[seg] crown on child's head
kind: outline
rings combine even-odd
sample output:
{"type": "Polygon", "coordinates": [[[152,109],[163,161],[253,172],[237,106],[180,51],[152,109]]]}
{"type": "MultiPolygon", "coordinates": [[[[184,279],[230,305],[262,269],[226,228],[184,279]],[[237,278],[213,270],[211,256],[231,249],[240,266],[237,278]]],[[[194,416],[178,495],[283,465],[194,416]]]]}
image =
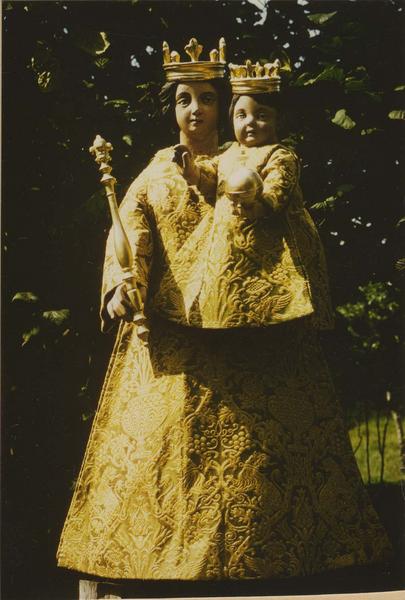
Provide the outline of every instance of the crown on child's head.
{"type": "Polygon", "coordinates": [[[279,92],[281,79],[280,75],[281,63],[277,58],[273,63],[266,63],[263,67],[258,61],[254,66],[251,60],[247,59],[244,65],[229,64],[230,74],[230,81],[233,94],[257,94],[271,92],[279,92]]]}
{"type": "Polygon", "coordinates": [[[204,47],[199,44],[196,38],[191,38],[189,42],[184,48],[186,52],[190,57],[190,61],[184,62],[180,62],[180,57],[179,53],[175,51],[171,51],[167,42],[163,42],[163,67],[166,74],[167,82],[176,81],[208,80],[218,78],[224,78],[225,74],[226,62],[225,53],[226,47],[225,38],[219,39],[219,49],[214,49],[209,53],[210,61],[199,61],[199,57],[204,47]]]}

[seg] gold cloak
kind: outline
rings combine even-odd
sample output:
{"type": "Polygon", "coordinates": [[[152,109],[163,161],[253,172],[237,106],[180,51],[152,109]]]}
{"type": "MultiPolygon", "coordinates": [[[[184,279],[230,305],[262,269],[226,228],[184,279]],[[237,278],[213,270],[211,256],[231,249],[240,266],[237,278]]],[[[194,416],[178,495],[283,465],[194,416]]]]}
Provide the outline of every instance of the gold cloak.
{"type": "MultiPolygon", "coordinates": [[[[176,323],[206,328],[221,328],[271,325],[310,315],[316,327],[329,328],[333,322],[323,248],[313,221],[304,207],[299,186],[299,163],[293,152],[279,145],[256,148],[244,148],[235,143],[221,155],[218,164],[203,157],[197,159],[204,174],[200,190],[188,186],[171,160],[172,148],[160,151],[143,173],[131,186],[120,208],[121,217],[133,247],[137,279],[148,288],[148,309],[176,323]],[[252,222],[232,216],[230,203],[222,193],[224,180],[239,164],[258,170],[264,181],[264,194],[273,209],[268,215],[252,222]],[[218,168],[218,194],[215,202],[218,168]]],[[[103,286],[103,301],[121,280],[121,272],[114,255],[111,235],[107,247],[103,286]]]]}
{"type": "MultiPolygon", "coordinates": [[[[120,325],[87,449],[59,546],[58,565],[108,578],[163,579],[236,579],[293,576],[385,559],[391,547],[365,492],[310,316],[267,327],[231,327],[219,329],[188,326],[190,315],[197,315],[196,291],[201,290],[201,270],[190,271],[180,278],[175,267],[178,253],[188,244],[196,265],[206,265],[200,258],[215,222],[215,201],[186,186],[170,159],[171,150],[163,150],[132,185],[121,209],[130,239],[136,249],[138,277],[149,286],[150,346],[142,345],[131,322],[120,325]],[[170,271],[175,275],[171,288],[164,288],[162,282],[170,271]],[[158,301],[165,293],[166,305],[158,301]]],[[[109,239],[102,292],[107,295],[122,279],[112,254],[109,239]]],[[[205,180],[208,190],[215,170],[205,180]]],[[[205,277],[216,265],[207,263],[205,277]]]]}

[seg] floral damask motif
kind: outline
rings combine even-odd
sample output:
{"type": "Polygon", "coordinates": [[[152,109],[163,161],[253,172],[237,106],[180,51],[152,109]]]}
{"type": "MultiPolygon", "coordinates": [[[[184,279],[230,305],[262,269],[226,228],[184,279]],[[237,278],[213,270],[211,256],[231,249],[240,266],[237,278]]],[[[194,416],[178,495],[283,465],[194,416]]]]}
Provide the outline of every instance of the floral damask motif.
{"type": "MultiPolygon", "coordinates": [[[[362,484],[314,325],[327,325],[330,311],[323,255],[314,225],[303,207],[296,179],[297,163],[291,152],[277,146],[248,149],[241,159],[262,173],[270,199],[283,205],[284,214],[251,222],[235,219],[225,198],[204,197],[196,188],[188,188],[171,161],[171,149],[161,151],[132,185],[120,209],[136,258],[136,276],[148,289],[150,338],[148,347],[140,342],[134,324],[121,322],[79,478],[59,545],[58,560],[61,566],[110,578],[182,579],[260,578],[302,575],[338,567],[384,560],[391,548],[362,484]]],[[[102,297],[107,296],[122,279],[108,238],[102,297]]],[[[210,166],[203,177],[207,191],[216,183],[216,169],[210,166]]],[[[238,149],[233,145],[224,153],[220,171],[238,149]]]]}
{"type": "MultiPolygon", "coordinates": [[[[148,298],[149,310],[180,324],[208,328],[226,328],[270,325],[310,315],[316,327],[330,327],[332,320],[325,261],[319,237],[311,218],[304,207],[298,181],[299,175],[298,159],[291,151],[279,145],[243,149],[235,142],[217,158],[197,157],[202,172],[207,199],[197,188],[188,186],[171,160],[172,149],[161,150],[130,188],[120,208],[120,213],[135,254],[135,275],[140,283],[149,288],[148,298]],[[221,194],[224,180],[239,164],[256,169],[264,179],[264,198],[270,208],[266,216],[260,217],[253,222],[233,215],[230,201],[221,194]],[[218,184],[217,201],[212,201],[212,191],[218,184]]],[[[105,298],[121,280],[121,273],[115,258],[110,235],[107,246],[102,295],[104,305],[105,298]]]]}
{"type": "Polygon", "coordinates": [[[389,543],[362,485],[327,370],[309,318],[265,329],[207,330],[180,326],[154,317],[151,323],[151,342],[148,350],[139,342],[133,325],[122,323],[83,466],[59,547],[59,564],[77,570],[116,578],[187,579],[247,578],[300,575],[351,564],[362,564],[384,559],[389,553],[389,543]]]}

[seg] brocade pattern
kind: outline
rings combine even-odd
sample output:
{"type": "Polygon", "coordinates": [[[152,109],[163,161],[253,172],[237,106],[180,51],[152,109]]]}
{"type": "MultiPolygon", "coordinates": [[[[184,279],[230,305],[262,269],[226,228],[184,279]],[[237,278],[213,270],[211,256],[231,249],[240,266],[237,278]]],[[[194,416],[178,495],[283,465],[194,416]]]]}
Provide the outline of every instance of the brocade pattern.
{"type": "MultiPolygon", "coordinates": [[[[235,164],[232,152],[261,172],[274,216],[251,222],[234,220],[220,192],[216,199],[187,186],[171,160],[172,150],[161,150],[131,187],[120,209],[136,259],[136,276],[148,289],[150,340],[148,348],[141,343],[132,324],[121,322],[87,449],[58,550],[58,565],[109,578],[182,579],[262,578],[301,575],[333,568],[384,560],[391,548],[362,484],[327,369],[318,344],[314,325],[326,325],[330,315],[322,250],[313,223],[303,207],[299,191],[297,158],[283,147],[267,147],[241,156],[234,145],[221,159],[218,175],[219,191],[227,159],[235,164]]],[[[122,279],[108,238],[103,284],[104,300],[122,279]]],[[[206,190],[217,184],[215,161],[201,159],[206,190]]]]}
{"type": "Polygon", "coordinates": [[[60,544],[59,565],[105,577],[159,579],[199,579],[287,577],[384,559],[389,553],[389,543],[363,487],[326,366],[312,326],[304,319],[270,328],[209,330],[181,326],[152,318],[149,350],[140,344],[132,324],[121,325],[83,465],[60,544]]]}
{"type": "MultiPolygon", "coordinates": [[[[172,152],[170,148],[160,151],[140,176],[134,181],[120,207],[121,216],[135,255],[135,274],[140,283],[148,287],[148,310],[180,324],[208,328],[226,328],[270,325],[310,315],[315,326],[328,329],[333,323],[324,253],[315,225],[304,207],[299,186],[299,161],[292,151],[280,145],[267,146],[260,148],[244,148],[234,143],[218,159],[197,158],[204,176],[204,195],[195,187],[189,187],[171,160],[172,152]],[[253,221],[233,216],[230,202],[222,193],[224,180],[240,164],[258,170],[264,181],[264,195],[269,207],[268,214],[253,221]],[[218,185],[217,201],[212,192],[218,185]]],[[[108,239],[102,292],[104,301],[121,280],[121,270],[115,260],[111,234],[108,239]]]]}

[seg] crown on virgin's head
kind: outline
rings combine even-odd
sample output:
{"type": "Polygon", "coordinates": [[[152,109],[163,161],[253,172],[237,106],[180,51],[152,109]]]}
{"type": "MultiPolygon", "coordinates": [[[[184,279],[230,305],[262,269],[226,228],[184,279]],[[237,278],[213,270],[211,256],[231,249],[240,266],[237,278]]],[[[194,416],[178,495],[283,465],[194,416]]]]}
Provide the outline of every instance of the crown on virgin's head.
{"type": "Polygon", "coordinates": [[[233,94],[255,94],[271,92],[279,92],[281,80],[280,74],[281,62],[277,59],[272,63],[267,63],[263,66],[258,62],[253,65],[251,60],[247,59],[245,65],[229,64],[230,74],[230,81],[233,94]]]}
{"type": "Polygon", "coordinates": [[[199,57],[204,47],[199,44],[196,38],[191,38],[189,42],[184,48],[190,59],[188,62],[181,62],[179,53],[176,51],[171,51],[167,42],[163,42],[163,67],[165,71],[167,81],[183,81],[206,80],[225,77],[226,60],[225,55],[226,47],[225,38],[219,39],[219,49],[214,49],[209,53],[210,61],[199,61],[199,57]]]}

